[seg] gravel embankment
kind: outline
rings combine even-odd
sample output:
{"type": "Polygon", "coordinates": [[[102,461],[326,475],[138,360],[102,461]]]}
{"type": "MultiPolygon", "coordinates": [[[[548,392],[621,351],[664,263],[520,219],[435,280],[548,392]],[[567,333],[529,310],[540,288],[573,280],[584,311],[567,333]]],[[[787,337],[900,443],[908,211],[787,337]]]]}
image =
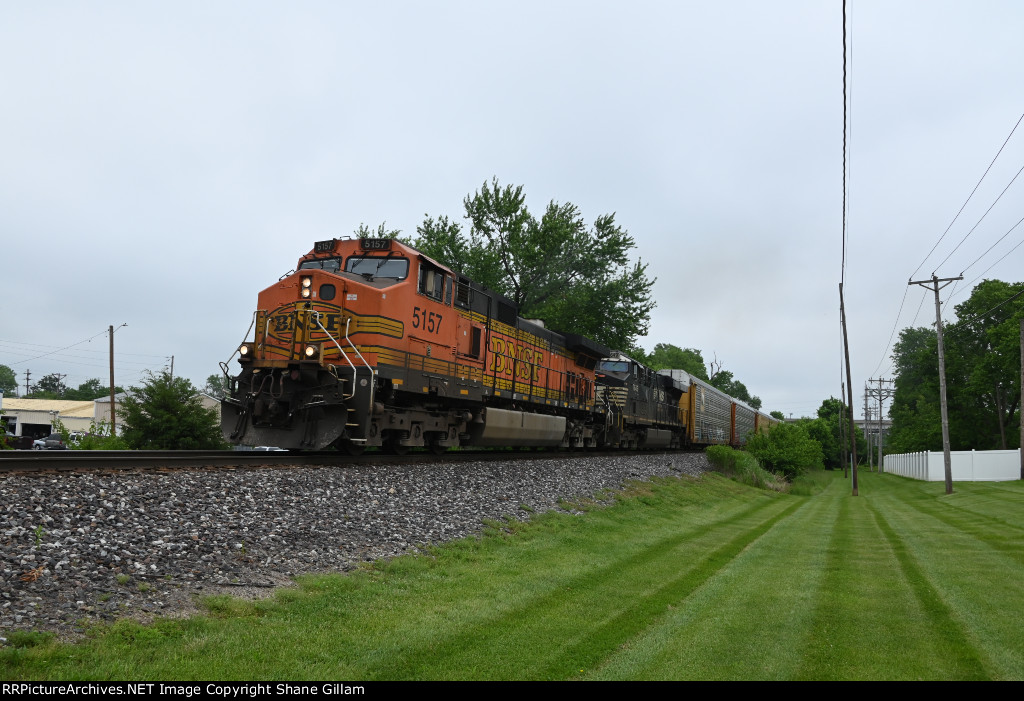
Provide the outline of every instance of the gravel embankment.
{"type": "Polygon", "coordinates": [[[239,595],[268,592],[298,573],[348,571],[358,563],[401,554],[422,545],[452,540],[481,530],[483,519],[520,518],[558,507],[559,500],[588,497],[605,488],[619,488],[625,481],[681,474],[698,475],[708,468],[703,453],[452,464],[330,468],[285,468],[230,471],[183,471],[170,473],[0,477],[0,572],[0,633],[14,629],[50,630],[73,637],[91,622],[194,612],[196,595],[226,592],[239,595]]]}

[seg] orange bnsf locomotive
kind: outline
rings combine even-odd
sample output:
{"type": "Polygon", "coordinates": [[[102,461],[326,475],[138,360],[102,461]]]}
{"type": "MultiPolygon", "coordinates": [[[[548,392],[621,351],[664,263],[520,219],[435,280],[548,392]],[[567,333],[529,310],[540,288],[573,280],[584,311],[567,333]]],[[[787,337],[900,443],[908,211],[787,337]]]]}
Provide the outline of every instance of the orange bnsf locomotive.
{"type": "Polygon", "coordinates": [[[241,369],[221,407],[224,435],[233,443],[274,445],[292,449],[317,449],[332,445],[353,452],[375,445],[400,453],[412,446],[425,446],[439,452],[456,445],[586,447],[596,445],[594,368],[610,350],[582,336],[553,333],[538,322],[518,318],[516,306],[509,300],[457,274],[397,240],[367,239],[321,241],[299,261],[298,270],[261,292],[254,318],[255,338],[239,347],[241,369]]]}
{"type": "Polygon", "coordinates": [[[411,447],[426,447],[438,453],[457,445],[494,446],[670,448],[717,443],[743,443],[747,429],[760,429],[773,420],[679,370],[656,372],[583,336],[550,331],[539,321],[520,318],[514,302],[471,281],[397,240],[364,238],[321,241],[299,261],[297,269],[260,293],[253,323],[256,336],[238,349],[241,368],[222,404],[222,429],[230,443],[313,450],[333,446],[355,454],[372,445],[400,454],[411,447]]]}

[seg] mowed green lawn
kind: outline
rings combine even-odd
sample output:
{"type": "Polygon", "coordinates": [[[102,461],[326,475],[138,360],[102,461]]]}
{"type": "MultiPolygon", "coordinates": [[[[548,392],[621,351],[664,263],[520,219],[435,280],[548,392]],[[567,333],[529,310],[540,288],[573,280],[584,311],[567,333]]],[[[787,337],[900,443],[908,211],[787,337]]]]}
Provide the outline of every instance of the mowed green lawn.
{"type": "Polygon", "coordinates": [[[838,473],[819,476],[824,489],[813,496],[782,495],[750,488],[715,475],[635,485],[611,507],[587,508],[584,514],[544,514],[529,524],[509,523],[484,535],[433,549],[428,556],[405,557],[346,576],[310,577],[268,602],[213,601],[210,617],[162,622],[150,627],[122,624],[77,646],[44,645],[0,650],[0,677],[15,679],[1022,679],[1024,670],[1024,484],[957,484],[955,494],[946,496],[941,485],[861,473],[860,497],[851,497],[848,483],[838,473]]]}

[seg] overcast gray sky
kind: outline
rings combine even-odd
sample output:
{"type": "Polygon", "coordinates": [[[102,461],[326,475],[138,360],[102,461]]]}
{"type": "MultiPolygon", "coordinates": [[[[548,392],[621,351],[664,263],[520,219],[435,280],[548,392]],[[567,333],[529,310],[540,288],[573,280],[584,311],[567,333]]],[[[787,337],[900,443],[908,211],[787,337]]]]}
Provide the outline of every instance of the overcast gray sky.
{"type": "MultiPolygon", "coordinates": [[[[4,2],[0,2],[0,222],[4,303],[0,362],[36,380],[50,372],[66,373],[69,386],[107,375],[106,326],[128,323],[116,333],[118,383],[131,384],[175,358],[175,371],[201,385],[241,342],[259,291],[290,269],[315,240],[351,234],[361,222],[413,233],[425,214],[462,217],[462,199],[492,177],[525,187],[528,205],[537,212],[550,200],[574,202],[588,220],[610,211],[632,235],[656,282],[657,305],[645,348],[661,342],[697,348],[720,361],[772,410],[806,416],[841,389],[839,303],[842,209],[842,25],[840,0],[681,2],[187,2],[4,2]]],[[[846,293],[856,407],[867,377],[888,376],[890,332],[912,324],[926,291],[912,287],[896,322],[908,277],[956,276],[1024,216],[1023,183],[1017,181],[956,253],[937,268],[1024,164],[1023,124],[933,256],[919,268],[1024,111],[1024,2],[850,0],[849,9],[850,169],[846,293]]],[[[951,303],[964,302],[975,276],[1024,280],[1024,250],[1024,224],[967,272],[951,303]]],[[[915,325],[934,321],[926,300],[915,325]]]]}

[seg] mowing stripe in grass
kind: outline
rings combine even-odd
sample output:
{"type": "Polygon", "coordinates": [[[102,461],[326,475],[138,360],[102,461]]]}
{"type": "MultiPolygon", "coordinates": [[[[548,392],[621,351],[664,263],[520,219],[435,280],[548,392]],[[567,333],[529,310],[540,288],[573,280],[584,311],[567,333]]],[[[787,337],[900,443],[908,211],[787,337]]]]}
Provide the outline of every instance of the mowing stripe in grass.
{"type": "MultiPolygon", "coordinates": [[[[1024,564],[1024,528],[1011,521],[1021,517],[1021,498],[1015,503],[1008,502],[1001,504],[1009,508],[999,516],[993,516],[959,504],[948,498],[937,499],[931,495],[918,492],[909,493],[893,490],[889,495],[895,497],[907,508],[913,509],[918,513],[935,519],[958,532],[972,536],[979,542],[1011,558],[1020,564],[1024,564]],[[1016,507],[1016,513],[1009,513],[1011,507],[1016,507]]],[[[974,505],[977,508],[984,505],[974,505]]]]}
{"type": "Polygon", "coordinates": [[[868,501],[868,508],[888,542],[903,571],[905,577],[921,607],[929,617],[934,632],[944,643],[945,653],[944,658],[952,668],[957,669],[957,679],[988,679],[992,676],[986,668],[978,651],[971,642],[957,619],[914,559],[902,539],[895,532],[880,511],[868,501]]]}
{"type": "Polygon", "coordinates": [[[742,552],[802,505],[796,501],[780,512],[729,541],[697,562],[693,568],[680,573],[597,628],[590,631],[585,644],[578,643],[564,651],[562,655],[534,675],[539,678],[562,678],[572,675],[576,668],[586,669],[598,664],[622,644],[649,626],[660,616],[664,615],[668,605],[679,605],[697,589],[734,560],[742,552]]]}
{"type": "Polygon", "coordinates": [[[670,607],[660,619],[621,646],[600,667],[583,677],[589,679],[693,680],[698,679],[791,679],[800,661],[797,653],[805,647],[814,611],[814,602],[823,574],[827,539],[822,537],[836,517],[835,505],[824,499],[783,497],[798,507],[693,591],[687,598],[670,607]]]}
{"type": "MultiPolygon", "coordinates": [[[[873,501],[912,554],[918,566],[959,621],[993,677],[1003,679],[1024,679],[1024,629],[1021,625],[1024,596],[1024,566],[1012,543],[1007,541],[1007,529],[996,522],[987,533],[981,520],[966,528],[959,520],[960,511],[944,519],[930,513],[933,509],[953,511],[953,506],[970,497],[967,492],[973,491],[983,498],[993,486],[980,484],[969,485],[950,496],[944,495],[932,485],[915,484],[889,477],[880,477],[867,484],[876,497],[873,501]]],[[[1017,521],[1024,520],[1024,495],[1015,505],[1017,521]]],[[[1024,545],[1018,538],[1015,546],[1019,551],[1024,545]]]]}
{"type": "MultiPolygon", "coordinates": [[[[665,611],[668,604],[679,601],[797,505],[743,488],[745,500],[724,504],[732,513],[697,525],[685,518],[669,524],[649,524],[671,534],[645,544],[643,529],[618,547],[619,554],[607,560],[601,567],[588,569],[571,578],[562,579],[559,571],[536,571],[530,579],[552,579],[554,584],[546,592],[502,602],[483,616],[444,631],[443,639],[420,640],[414,648],[406,648],[394,664],[370,670],[369,676],[384,678],[406,677],[435,678],[441,670],[476,669],[520,646],[536,648],[536,667],[505,670],[508,678],[563,678],[595,664],[665,611]],[[744,505],[752,497],[758,502],[744,505]],[[700,558],[690,553],[705,553],[700,558]]],[[[607,512],[590,514],[594,521],[620,520],[619,510],[636,510],[624,503],[607,512]]],[[[649,519],[660,512],[634,514],[649,519]]],[[[590,542],[589,549],[600,548],[600,542],[590,542]]]]}
{"type": "Polygon", "coordinates": [[[849,549],[851,537],[844,529],[837,527],[839,521],[846,522],[849,518],[849,505],[845,495],[838,498],[833,489],[819,496],[819,500],[829,499],[834,503],[838,500],[834,518],[830,521],[828,530],[821,533],[827,543],[824,571],[816,604],[814,618],[805,648],[797,656],[804,661],[793,676],[798,679],[844,678],[834,673],[837,666],[835,656],[842,653],[834,649],[834,631],[840,628],[842,614],[833,603],[835,593],[843,584],[843,574],[840,555],[849,549]]]}
{"type": "Polygon", "coordinates": [[[975,666],[963,667],[947,664],[950,657],[944,641],[926,633],[933,627],[932,613],[924,608],[907,581],[904,569],[869,508],[870,499],[862,487],[860,497],[853,497],[843,490],[832,488],[817,498],[831,499],[838,514],[831,532],[825,535],[829,540],[824,574],[818,594],[813,624],[807,647],[798,653],[803,663],[794,676],[801,679],[908,679],[961,678],[977,676],[975,666]]]}
{"type": "MultiPolygon", "coordinates": [[[[980,488],[983,486],[988,492],[993,494],[997,493],[1009,495],[1014,495],[1018,498],[1024,496],[1024,481],[1016,480],[1017,481],[998,482],[969,483],[973,485],[975,484],[980,488]]],[[[961,486],[965,483],[958,483],[961,486]]]]}

